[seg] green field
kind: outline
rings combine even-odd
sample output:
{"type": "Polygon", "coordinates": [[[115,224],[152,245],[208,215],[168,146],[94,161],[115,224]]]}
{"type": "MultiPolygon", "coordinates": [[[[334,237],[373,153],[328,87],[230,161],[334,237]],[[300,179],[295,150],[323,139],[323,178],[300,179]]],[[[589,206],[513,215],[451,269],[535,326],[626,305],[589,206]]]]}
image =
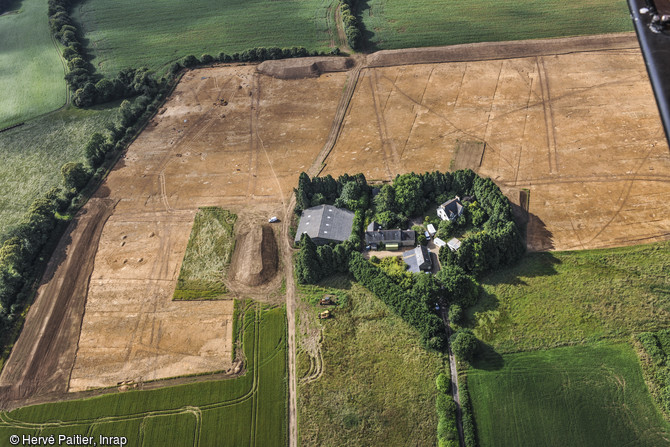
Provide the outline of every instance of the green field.
{"type": "Polygon", "coordinates": [[[482,1],[418,0],[410,2],[399,0],[368,0],[359,3],[359,15],[362,19],[369,50],[405,48],[493,41],[532,39],[629,31],[633,30],[628,8],[625,0],[586,0],[578,2],[561,0],[486,0],[482,1]]]}
{"type": "Polygon", "coordinates": [[[0,134],[0,211],[0,238],[5,230],[20,222],[27,209],[33,200],[61,182],[60,168],[64,163],[72,161],[84,161],[84,148],[93,132],[104,132],[105,124],[114,120],[117,113],[117,103],[111,103],[104,107],[84,110],[71,108],[49,114],[29,122],[22,126],[0,134]]]}
{"type": "MultiPolygon", "coordinates": [[[[368,291],[357,284],[351,283],[344,277],[331,277],[319,284],[325,287],[320,294],[338,292],[341,301],[346,303],[344,307],[333,309],[334,317],[323,321],[323,374],[319,379],[299,386],[298,398],[301,444],[307,446],[402,446],[407,445],[426,446],[435,445],[437,425],[435,379],[443,367],[442,355],[421,348],[418,334],[368,291]]],[[[308,371],[308,357],[300,352],[297,360],[299,377],[308,371]]],[[[310,305],[310,311],[315,313],[324,309],[320,306],[310,305]]],[[[309,296],[319,296],[311,286],[309,296]]]]}
{"type": "Polygon", "coordinates": [[[481,282],[484,290],[476,307],[468,313],[477,336],[500,352],[511,352],[555,346],[607,338],[627,341],[630,334],[670,327],[670,243],[662,243],[612,249],[528,254],[517,265],[484,277],[481,282]]]}
{"type": "Polygon", "coordinates": [[[567,347],[529,353],[519,353],[502,356],[504,364],[500,370],[498,361],[488,369],[468,370],[468,380],[481,447],[506,446],[548,446],[595,447],[600,446],[657,447],[670,445],[670,427],[655,407],[644,383],[636,354],[628,344],[597,344],[599,345],[567,347]]]}
{"type": "Polygon", "coordinates": [[[229,54],[258,46],[283,47],[303,46],[310,50],[327,50],[330,42],[329,25],[333,27],[333,21],[327,19],[328,8],[335,4],[335,0],[285,0],[281,1],[259,0],[195,0],[186,2],[178,0],[146,0],[142,1],[122,0],[111,2],[103,0],[86,0],[77,7],[73,15],[90,41],[87,50],[94,58],[92,62],[103,74],[112,75],[122,68],[146,66],[159,71],[166,68],[170,63],[190,54],[200,57],[204,52],[216,56],[221,52],[229,54]]]}
{"type": "Polygon", "coordinates": [[[287,438],[286,337],[285,310],[277,308],[265,310],[250,308],[245,316],[244,345],[247,373],[243,376],[232,380],[203,382],[145,391],[133,391],[108,395],[89,399],[26,407],[8,413],[0,412],[0,438],[3,446],[12,434],[42,436],[65,434],[76,434],[94,436],[103,435],[128,437],[128,446],[257,446],[261,447],[285,446],[287,438]]]}
{"type": "Polygon", "coordinates": [[[214,299],[220,297],[228,291],[223,282],[225,272],[230,262],[235,245],[234,226],[237,216],[229,211],[216,207],[204,207],[199,209],[196,215],[182,264],[173,299],[178,300],[207,299],[214,299]]]}
{"type": "Polygon", "coordinates": [[[0,16],[0,93],[0,129],[29,119],[58,108],[65,104],[67,92],[64,77],[65,72],[59,49],[51,38],[47,15],[47,2],[40,0],[23,0],[20,4],[19,12],[0,16]]]}

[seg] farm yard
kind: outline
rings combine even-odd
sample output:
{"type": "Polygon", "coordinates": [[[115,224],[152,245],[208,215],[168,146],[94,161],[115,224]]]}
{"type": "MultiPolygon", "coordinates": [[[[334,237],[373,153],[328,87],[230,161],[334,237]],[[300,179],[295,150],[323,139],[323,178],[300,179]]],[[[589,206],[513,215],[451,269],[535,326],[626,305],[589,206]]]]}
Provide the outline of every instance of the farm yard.
{"type": "Polygon", "coordinates": [[[309,50],[330,51],[337,32],[334,22],[335,1],[321,0],[268,2],[261,0],[238,2],[234,1],[198,0],[185,3],[178,0],[118,1],[112,4],[103,0],[88,0],[75,7],[74,19],[79,23],[90,42],[87,50],[93,57],[92,63],[104,75],[115,75],[121,68],[147,66],[164,74],[170,64],[190,54],[198,57],[206,53],[215,56],[222,52],[231,54],[255,47],[287,47],[302,46],[309,50]]]}
{"type": "Polygon", "coordinates": [[[477,42],[487,42],[598,34],[628,31],[633,30],[626,1],[590,0],[578,2],[567,2],[559,0],[549,0],[537,1],[529,0],[515,1],[511,0],[461,1],[457,2],[445,1],[436,2],[423,0],[409,3],[398,0],[370,0],[359,3],[358,12],[364,24],[367,50],[377,50],[459,44],[477,42]]]}
{"type": "Polygon", "coordinates": [[[478,429],[479,443],[482,447],[526,445],[561,446],[567,445],[588,447],[620,445],[657,447],[669,445],[670,427],[653,403],[643,380],[639,362],[633,349],[628,344],[597,344],[589,346],[579,346],[505,355],[466,373],[472,398],[474,413],[478,429]]]}
{"type": "Polygon", "coordinates": [[[244,374],[235,379],[198,382],[152,390],[130,391],[81,400],[76,400],[26,407],[10,412],[0,412],[0,438],[8,439],[10,434],[45,436],[62,434],[95,436],[96,443],[99,435],[128,437],[128,445],[149,446],[164,444],[188,447],[219,445],[282,446],[286,444],[286,332],[285,313],[282,308],[262,309],[259,305],[246,309],[243,336],[246,361],[244,374]]]}
{"type": "MultiPolygon", "coordinates": [[[[335,317],[318,324],[310,317],[311,327],[301,326],[303,349],[298,356],[298,368],[301,445],[305,446],[376,445],[401,445],[410,437],[415,445],[433,445],[438,422],[434,414],[436,392],[435,378],[444,368],[442,355],[421,348],[418,335],[411,327],[366,289],[344,277],[331,277],[310,288],[307,296],[323,297],[324,293],[334,294],[341,305],[333,310],[335,317]],[[316,370],[310,371],[307,366],[311,355],[320,358],[316,370]],[[323,341],[317,346],[313,345],[320,337],[323,341]],[[322,337],[318,335],[319,329],[321,325],[322,337]]],[[[308,305],[307,313],[313,314],[322,307],[308,305]]]]}
{"type": "Polygon", "coordinates": [[[65,68],[60,56],[61,48],[52,40],[47,19],[47,3],[39,0],[22,0],[17,13],[10,13],[0,16],[0,67],[0,84],[2,92],[0,96],[0,129],[25,121],[63,106],[66,102],[68,93],[64,78],[65,68]]]}

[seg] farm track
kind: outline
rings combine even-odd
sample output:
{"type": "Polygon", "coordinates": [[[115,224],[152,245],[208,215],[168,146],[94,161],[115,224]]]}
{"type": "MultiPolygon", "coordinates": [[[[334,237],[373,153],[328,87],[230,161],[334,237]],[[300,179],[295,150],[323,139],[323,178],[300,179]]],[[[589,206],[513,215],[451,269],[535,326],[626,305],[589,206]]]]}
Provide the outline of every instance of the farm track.
{"type": "Polygon", "coordinates": [[[308,175],[312,177],[316,176],[322,171],[325,166],[325,160],[333,149],[342,130],[344,120],[359,79],[362,66],[361,60],[357,60],[355,66],[348,73],[346,88],[337,107],[334,119],[329,133],[326,142],[313,163],[307,171],[308,175]]]}

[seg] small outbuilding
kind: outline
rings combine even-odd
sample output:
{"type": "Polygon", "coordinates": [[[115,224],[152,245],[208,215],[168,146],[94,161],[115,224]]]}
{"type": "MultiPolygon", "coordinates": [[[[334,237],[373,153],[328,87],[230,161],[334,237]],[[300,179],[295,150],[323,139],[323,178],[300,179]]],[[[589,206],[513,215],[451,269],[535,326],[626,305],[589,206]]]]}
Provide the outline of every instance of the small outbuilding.
{"type": "Polygon", "coordinates": [[[439,248],[440,248],[447,245],[447,243],[443,240],[437,237],[433,239],[434,244],[439,248]]]}
{"type": "Polygon", "coordinates": [[[457,251],[460,248],[461,244],[461,240],[460,242],[457,238],[453,238],[447,242],[448,247],[453,251],[457,251]]]}

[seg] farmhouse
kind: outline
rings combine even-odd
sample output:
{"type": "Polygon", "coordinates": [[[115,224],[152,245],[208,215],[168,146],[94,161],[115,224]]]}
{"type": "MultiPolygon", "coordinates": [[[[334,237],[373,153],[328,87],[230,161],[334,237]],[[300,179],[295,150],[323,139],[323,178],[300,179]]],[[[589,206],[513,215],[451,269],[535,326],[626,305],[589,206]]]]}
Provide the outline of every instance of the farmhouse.
{"type": "Polygon", "coordinates": [[[305,209],[302,213],[297,231],[296,230],[295,242],[299,243],[302,234],[308,234],[316,245],[324,245],[333,242],[337,243],[348,239],[351,234],[354,216],[354,213],[348,210],[335,207],[331,205],[321,205],[305,209]]]}
{"type": "Polygon", "coordinates": [[[460,198],[457,195],[455,198],[448,201],[442,204],[438,207],[437,212],[438,216],[443,220],[447,220],[451,221],[457,218],[462,214],[463,208],[460,198]]]}
{"type": "Polygon", "coordinates": [[[392,230],[387,230],[365,231],[365,243],[375,250],[382,243],[390,250],[406,247],[414,246],[416,237],[415,231],[411,230],[405,230],[396,229],[392,230]]]}
{"type": "Polygon", "coordinates": [[[432,263],[430,253],[426,247],[421,244],[412,250],[406,251],[403,255],[403,260],[409,267],[409,272],[418,273],[421,271],[430,271],[432,267],[432,263]]]}

